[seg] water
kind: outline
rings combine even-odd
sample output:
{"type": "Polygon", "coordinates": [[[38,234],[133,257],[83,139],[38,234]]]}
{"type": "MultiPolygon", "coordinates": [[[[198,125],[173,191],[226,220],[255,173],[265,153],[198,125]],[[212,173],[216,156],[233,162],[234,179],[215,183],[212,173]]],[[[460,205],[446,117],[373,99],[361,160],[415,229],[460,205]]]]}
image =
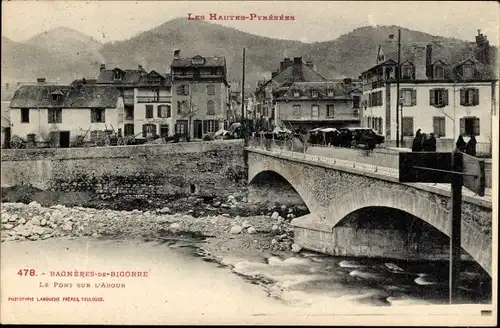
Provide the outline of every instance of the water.
{"type": "MultiPolygon", "coordinates": [[[[287,323],[313,324],[319,314],[357,313],[376,308],[381,309],[423,304],[446,304],[447,288],[443,278],[446,271],[443,264],[422,263],[410,265],[365,259],[345,259],[305,252],[301,256],[284,259],[275,257],[263,258],[259,261],[227,257],[222,263],[233,267],[233,274],[227,267],[207,262],[195,257],[196,251],[186,243],[176,248],[153,242],[95,240],[80,238],[17,243],[9,242],[2,244],[1,261],[2,321],[39,323],[43,322],[58,323],[171,324],[216,322],[225,324],[236,323],[272,323],[272,319],[282,318],[287,323]],[[148,278],[92,278],[50,277],[50,271],[143,271],[148,272],[148,278]],[[101,297],[105,302],[90,303],[8,302],[7,297],[101,297]],[[123,288],[95,288],[94,283],[126,284],[123,288]],[[18,276],[18,270],[32,268],[36,270],[36,276],[18,276]],[[73,283],[73,287],[53,288],[53,282],[64,284],[73,283]],[[92,288],[77,288],[76,282],[90,283],[92,288]],[[49,283],[50,288],[41,288],[40,283],[49,283]]],[[[489,303],[488,280],[472,266],[464,271],[461,283],[463,290],[462,301],[470,303],[489,303]]]]}

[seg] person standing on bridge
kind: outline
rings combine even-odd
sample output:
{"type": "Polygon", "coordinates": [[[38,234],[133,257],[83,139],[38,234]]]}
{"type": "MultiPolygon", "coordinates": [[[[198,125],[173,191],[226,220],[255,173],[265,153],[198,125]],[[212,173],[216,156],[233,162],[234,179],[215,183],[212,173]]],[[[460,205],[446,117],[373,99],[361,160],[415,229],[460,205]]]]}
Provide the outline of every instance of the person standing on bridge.
{"type": "Polygon", "coordinates": [[[434,135],[434,133],[430,133],[430,138],[428,139],[429,141],[429,151],[435,152],[437,148],[436,145],[436,139],[434,135]]]}
{"type": "Polygon", "coordinates": [[[456,147],[459,151],[464,152],[465,152],[466,146],[466,144],[462,136],[463,135],[460,135],[456,143],[456,147]]]}
{"type": "Polygon", "coordinates": [[[465,150],[466,154],[473,156],[476,156],[476,148],[477,142],[474,135],[472,135],[466,145],[465,150]]]}
{"type": "Polygon", "coordinates": [[[422,136],[421,129],[418,129],[416,132],[415,138],[414,138],[412,146],[412,151],[414,152],[418,152],[422,151],[422,136]]]}

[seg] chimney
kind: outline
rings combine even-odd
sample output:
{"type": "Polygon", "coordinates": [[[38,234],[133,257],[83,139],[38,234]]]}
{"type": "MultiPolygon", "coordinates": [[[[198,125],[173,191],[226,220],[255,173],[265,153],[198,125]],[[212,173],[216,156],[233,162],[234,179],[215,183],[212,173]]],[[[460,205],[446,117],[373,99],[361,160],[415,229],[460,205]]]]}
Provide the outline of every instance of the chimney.
{"type": "MultiPolygon", "coordinates": [[[[286,63],[285,61],[281,61],[280,64],[280,66],[279,71],[282,72],[286,69],[286,63]]],[[[274,72],[273,73],[274,75],[274,72]]]]}
{"type": "Polygon", "coordinates": [[[294,70],[293,74],[295,82],[296,81],[301,81],[305,80],[303,78],[302,66],[303,62],[302,61],[302,57],[294,57],[293,62],[294,70]]]}
{"type": "Polygon", "coordinates": [[[179,59],[180,57],[180,49],[176,49],[175,51],[174,49],[174,57],[175,59],[179,59]]]}
{"type": "Polygon", "coordinates": [[[144,70],[142,65],[139,64],[138,66],[138,70],[144,70]]]}
{"type": "Polygon", "coordinates": [[[428,44],[426,48],[426,76],[429,78],[431,78],[432,74],[432,45],[428,44]]]}
{"type": "Polygon", "coordinates": [[[44,84],[46,83],[46,79],[44,78],[37,78],[37,84],[44,84]]]}
{"type": "Polygon", "coordinates": [[[343,81],[344,85],[348,86],[351,85],[352,81],[352,79],[350,78],[344,78],[343,81]]]}
{"type": "Polygon", "coordinates": [[[101,64],[100,67],[100,69],[101,71],[106,69],[106,65],[105,64],[101,64]]]}
{"type": "Polygon", "coordinates": [[[276,71],[272,72],[272,79],[274,79],[279,73],[279,71],[276,71]]]}

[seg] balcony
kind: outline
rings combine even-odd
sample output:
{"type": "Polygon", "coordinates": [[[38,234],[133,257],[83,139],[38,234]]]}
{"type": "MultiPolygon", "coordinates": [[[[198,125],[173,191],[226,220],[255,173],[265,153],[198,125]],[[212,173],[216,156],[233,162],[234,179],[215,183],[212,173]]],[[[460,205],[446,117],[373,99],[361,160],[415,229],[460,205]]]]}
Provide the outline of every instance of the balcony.
{"type": "Polygon", "coordinates": [[[136,97],[137,103],[170,103],[172,98],[171,96],[138,96],[136,97]]]}

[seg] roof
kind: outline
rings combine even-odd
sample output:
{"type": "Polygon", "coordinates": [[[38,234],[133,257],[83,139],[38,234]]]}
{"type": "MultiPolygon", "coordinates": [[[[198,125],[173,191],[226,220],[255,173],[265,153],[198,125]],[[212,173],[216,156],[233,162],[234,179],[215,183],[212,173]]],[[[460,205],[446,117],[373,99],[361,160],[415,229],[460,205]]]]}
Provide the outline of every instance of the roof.
{"type": "Polygon", "coordinates": [[[348,100],[352,99],[351,91],[356,90],[359,83],[354,82],[350,84],[345,84],[341,81],[327,81],[325,82],[296,82],[288,87],[283,87],[276,90],[277,96],[277,100],[296,99],[341,99],[348,100]],[[312,97],[311,93],[312,89],[318,91],[318,97],[312,97]],[[294,96],[295,91],[299,90],[301,96],[298,98],[294,96]],[[328,90],[334,90],[333,96],[328,96],[328,90]]]}
{"type": "Polygon", "coordinates": [[[123,70],[119,68],[115,68],[113,69],[105,69],[101,70],[97,79],[96,84],[113,84],[117,85],[138,84],[142,76],[147,73],[142,69],[127,69],[123,70]],[[121,72],[122,76],[120,80],[114,80],[114,71],[117,70],[121,72]]]}
{"type": "Polygon", "coordinates": [[[148,82],[148,78],[155,75],[160,77],[162,81],[160,85],[163,86],[171,86],[171,74],[165,74],[159,73],[153,70],[148,73],[142,76],[137,84],[137,86],[148,86],[146,87],[156,86],[153,84],[149,84],[148,82]]]}
{"type": "Polygon", "coordinates": [[[111,86],[87,85],[76,86],[60,85],[26,85],[19,88],[15,93],[10,105],[11,108],[102,108],[113,108],[117,106],[117,101],[120,94],[118,90],[111,86]],[[61,92],[62,96],[59,100],[53,100],[51,94],[55,92],[61,92]]]}
{"type": "MultiPolygon", "coordinates": [[[[431,63],[443,62],[450,69],[451,79],[456,77],[455,68],[468,60],[472,61],[476,66],[477,75],[476,78],[485,79],[493,79],[497,76],[494,63],[496,62],[494,51],[494,47],[490,47],[490,62],[493,64],[482,64],[476,57],[476,51],[477,45],[473,42],[442,43],[437,41],[428,43],[431,45],[431,63]]],[[[425,74],[426,56],[426,44],[414,44],[407,47],[402,47],[400,63],[409,62],[416,66],[417,71],[421,72],[420,76],[416,76],[417,79],[428,79],[425,74]]],[[[374,66],[365,72],[371,71],[382,65],[397,65],[397,48],[393,45],[384,45],[385,61],[374,66]]]]}
{"type": "Polygon", "coordinates": [[[225,67],[226,65],[226,61],[225,57],[203,57],[198,55],[191,58],[174,58],[171,64],[171,67],[175,68],[188,67],[225,67]],[[202,58],[205,60],[203,64],[192,64],[192,59],[202,58]]]}

